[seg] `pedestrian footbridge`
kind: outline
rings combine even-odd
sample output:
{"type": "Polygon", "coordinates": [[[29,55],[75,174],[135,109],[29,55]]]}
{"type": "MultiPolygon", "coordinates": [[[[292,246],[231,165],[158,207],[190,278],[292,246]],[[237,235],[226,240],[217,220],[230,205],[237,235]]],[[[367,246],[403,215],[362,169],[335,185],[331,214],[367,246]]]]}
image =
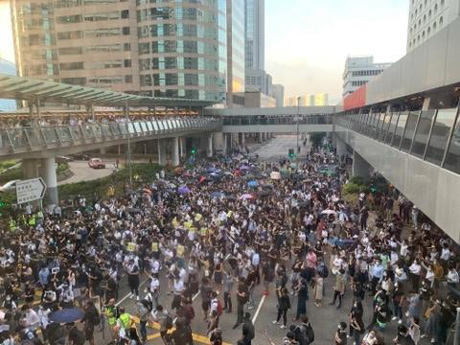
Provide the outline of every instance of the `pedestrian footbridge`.
{"type": "Polygon", "coordinates": [[[134,142],[194,135],[221,130],[221,121],[207,118],[170,118],[161,120],[127,122],[90,123],[81,125],[53,126],[36,126],[0,129],[0,159],[17,158],[46,158],[86,151],[123,144],[130,140],[134,142]]]}

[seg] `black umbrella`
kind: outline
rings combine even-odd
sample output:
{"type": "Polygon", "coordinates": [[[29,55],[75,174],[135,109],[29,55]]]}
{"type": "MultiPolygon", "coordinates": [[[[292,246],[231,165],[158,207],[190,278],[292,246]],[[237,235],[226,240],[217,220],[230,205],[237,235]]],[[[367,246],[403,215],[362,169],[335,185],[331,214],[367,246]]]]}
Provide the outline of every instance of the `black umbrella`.
{"type": "Polygon", "coordinates": [[[64,308],[66,309],[59,310],[50,314],[49,319],[54,322],[61,323],[67,323],[74,322],[80,320],[84,317],[84,312],[79,308],[64,308]]]}

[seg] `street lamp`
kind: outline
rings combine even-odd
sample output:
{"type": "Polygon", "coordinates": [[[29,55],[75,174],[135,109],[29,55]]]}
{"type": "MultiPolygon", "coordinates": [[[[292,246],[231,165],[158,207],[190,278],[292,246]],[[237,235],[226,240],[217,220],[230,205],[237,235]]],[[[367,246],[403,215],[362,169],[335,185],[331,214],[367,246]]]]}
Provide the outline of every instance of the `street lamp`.
{"type": "Polygon", "coordinates": [[[300,101],[301,97],[299,95],[297,98],[297,110],[296,129],[296,166],[296,170],[298,170],[298,165],[299,147],[299,126],[300,108],[300,101]]]}

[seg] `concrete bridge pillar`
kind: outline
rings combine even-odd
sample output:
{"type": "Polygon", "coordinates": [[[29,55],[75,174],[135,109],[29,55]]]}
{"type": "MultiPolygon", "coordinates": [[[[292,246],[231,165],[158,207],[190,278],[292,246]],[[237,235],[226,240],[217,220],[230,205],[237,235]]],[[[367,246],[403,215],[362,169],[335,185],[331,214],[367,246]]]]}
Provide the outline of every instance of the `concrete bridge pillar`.
{"type": "Polygon", "coordinates": [[[51,206],[55,206],[59,204],[57,178],[55,157],[51,157],[49,158],[43,158],[41,161],[41,174],[47,186],[47,189],[45,199],[45,205],[51,206]]]}
{"type": "Polygon", "coordinates": [[[105,147],[101,147],[100,150],[100,154],[102,155],[106,154],[106,148],[105,147]]]}
{"type": "Polygon", "coordinates": [[[180,157],[179,148],[179,138],[177,137],[173,137],[172,139],[173,143],[172,148],[172,164],[173,166],[177,166],[180,164],[179,155],[180,157]]]}
{"type": "Polygon", "coordinates": [[[334,139],[336,150],[338,156],[341,162],[343,162],[343,160],[348,153],[346,143],[341,140],[337,135],[334,135],[333,139],[334,139]]]}
{"type": "Polygon", "coordinates": [[[240,133],[240,144],[243,148],[246,144],[245,139],[245,133],[240,133]]]}
{"type": "Polygon", "coordinates": [[[213,134],[210,134],[207,139],[208,141],[207,153],[207,157],[209,158],[213,156],[213,134]]]}
{"type": "Polygon", "coordinates": [[[230,136],[226,133],[222,133],[222,151],[223,155],[226,155],[228,152],[228,136],[230,136]]]}
{"type": "Polygon", "coordinates": [[[373,168],[372,167],[364,158],[355,151],[353,153],[352,176],[358,176],[362,178],[366,181],[370,180],[373,168]]]}
{"type": "Polygon", "coordinates": [[[224,154],[223,150],[225,134],[221,132],[214,132],[212,135],[213,141],[213,145],[214,151],[218,151],[223,153],[224,154]]]}
{"type": "Polygon", "coordinates": [[[23,174],[25,179],[30,179],[35,178],[39,176],[39,172],[38,168],[39,164],[38,165],[39,161],[35,159],[24,159],[22,162],[22,166],[23,174]]]}
{"type": "Polygon", "coordinates": [[[179,143],[179,145],[180,157],[184,157],[186,155],[185,148],[185,139],[184,137],[180,137],[179,139],[178,137],[179,143]]]}
{"type": "Polygon", "coordinates": [[[167,164],[167,160],[166,147],[167,144],[165,139],[158,139],[158,164],[163,166],[167,164]]]}

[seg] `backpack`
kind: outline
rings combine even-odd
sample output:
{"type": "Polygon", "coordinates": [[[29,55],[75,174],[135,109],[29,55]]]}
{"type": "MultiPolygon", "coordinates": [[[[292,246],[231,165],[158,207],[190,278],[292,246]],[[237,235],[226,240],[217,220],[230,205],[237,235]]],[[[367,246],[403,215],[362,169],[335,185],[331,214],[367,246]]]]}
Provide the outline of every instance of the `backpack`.
{"type": "Polygon", "coordinates": [[[217,303],[217,317],[220,317],[221,316],[223,312],[223,308],[222,304],[220,300],[218,300],[217,303]]]}
{"type": "Polygon", "coordinates": [[[296,327],[295,332],[294,330],[295,335],[295,339],[298,343],[300,345],[307,345],[309,344],[306,333],[304,331],[304,327],[300,326],[301,327],[296,327]]]}
{"type": "Polygon", "coordinates": [[[327,278],[329,274],[329,271],[326,264],[325,263],[321,263],[318,267],[317,269],[319,274],[324,278],[327,278]]]}
{"type": "Polygon", "coordinates": [[[305,330],[303,331],[306,335],[306,336],[308,343],[306,344],[310,344],[314,342],[315,338],[314,332],[312,327],[310,324],[306,325],[305,324],[301,327],[305,330]]]}
{"type": "Polygon", "coordinates": [[[251,340],[253,340],[255,337],[255,328],[253,324],[253,323],[249,320],[244,323],[243,328],[246,329],[248,338],[251,340]]]}

